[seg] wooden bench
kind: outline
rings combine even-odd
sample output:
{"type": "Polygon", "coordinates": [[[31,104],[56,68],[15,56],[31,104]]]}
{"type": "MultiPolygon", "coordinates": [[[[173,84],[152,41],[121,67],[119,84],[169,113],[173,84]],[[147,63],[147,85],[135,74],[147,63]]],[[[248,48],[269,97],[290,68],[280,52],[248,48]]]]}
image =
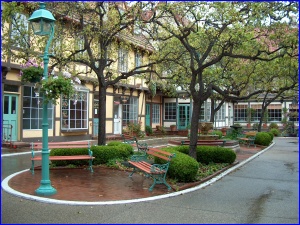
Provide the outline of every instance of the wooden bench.
{"type": "Polygon", "coordinates": [[[136,137],[125,134],[121,134],[121,136],[123,140],[124,143],[133,144],[137,142],[137,141],[136,137]]]}
{"type": "MultiPolygon", "coordinates": [[[[49,142],[48,145],[49,150],[57,148],[88,148],[88,155],[78,155],[58,156],[49,156],[49,161],[66,160],[89,160],[89,170],[93,173],[92,162],[95,157],[93,157],[93,153],[90,149],[90,142],[88,141],[83,141],[81,142],[49,142]]],[[[32,142],[31,145],[32,154],[31,159],[32,162],[31,169],[32,174],[34,174],[34,162],[36,161],[40,161],[42,160],[42,156],[35,156],[35,150],[40,150],[43,148],[42,143],[38,142],[32,142]]]]}
{"type": "Polygon", "coordinates": [[[175,157],[175,152],[174,154],[154,148],[148,148],[146,152],[146,155],[134,155],[132,156],[130,161],[129,162],[134,168],[133,172],[128,177],[132,177],[133,173],[137,171],[138,170],[142,171],[146,176],[147,177],[152,177],[153,179],[153,183],[148,190],[152,191],[155,185],[158,184],[164,184],[167,186],[168,190],[171,190],[171,186],[166,182],[166,176],[169,166],[171,159],[175,157]],[[156,157],[158,157],[167,161],[165,164],[151,164],[147,162],[146,161],[146,160],[149,155],[156,157]]]}
{"type": "MultiPolygon", "coordinates": [[[[198,146],[204,145],[207,146],[219,146],[224,147],[226,142],[226,140],[198,140],[197,143],[198,146]]],[[[181,140],[181,145],[190,145],[190,140],[183,140],[182,142],[181,140]]]]}

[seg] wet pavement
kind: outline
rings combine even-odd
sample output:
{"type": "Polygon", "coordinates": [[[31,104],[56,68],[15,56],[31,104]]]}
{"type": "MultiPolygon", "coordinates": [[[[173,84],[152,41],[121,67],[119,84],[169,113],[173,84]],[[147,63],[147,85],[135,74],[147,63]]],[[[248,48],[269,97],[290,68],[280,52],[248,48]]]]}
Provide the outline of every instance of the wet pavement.
{"type": "MultiPolygon", "coordinates": [[[[92,202],[105,201],[126,200],[144,198],[162,195],[174,192],[176,192],[176,187],[169,192],[164,184],[157,184],[151,193],[148,189],[152,184],[152,179],[146,177],[136,172],[131,179],[127,176],[132,172],[124,170],[124,171],[97,166],[93,166],[94,172],[93,174],[85,168],[64,168],[50,169],[50,176],[51,184],[57,191],[57,193],[46,198],[52,199],[72,201],[79,201],[92,202]]],[[[2,180],[14,172],[8,167],[19,167],[19,171],[29,168],[31,164],[30,159],[30,148],[18,148],[16,149],[2,148],[2,168],[6,168],[2,173],[2,180]],[[9,153],[12,156],[4,156],[9,153]],[[18,155],[18,153],[23,153],[23,155],[18,155]]],[[[30,195],[37,196],[34,191],[40,186],[41,176],[41,170],[37,168],[34,175],[28,170],[12,177],[8,183],[9,187],[19,192],[30,195]]],[[[250,147],[242,145],[240,151],[237,152],[237,156],[235,164],[240,163],[262,150],[263,148],[259,146],[255,147],[250,147]]],[[[151,141],[159,146],[164,146],[169,139],[161,139],[151,141]]],[[[202,182],[188,183],[185,187],[189,188],[198,185],[202,182]]],[[[153,143],[149,140],[150,145],[153,143]]]]}

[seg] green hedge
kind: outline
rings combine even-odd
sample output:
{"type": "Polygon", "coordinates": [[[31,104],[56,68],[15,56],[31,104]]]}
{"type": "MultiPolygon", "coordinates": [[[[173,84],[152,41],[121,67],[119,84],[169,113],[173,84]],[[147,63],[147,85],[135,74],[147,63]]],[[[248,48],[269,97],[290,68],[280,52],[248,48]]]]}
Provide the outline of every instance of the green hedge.
{"type": "MultiPolygon", "coordinates": [[[[195,180],[199,167],[199,165],[197,161],[191,157],[185,154],[178,151],[176,151],[171,147],[169,148],[163,148],[162,150],[176,154],[176,157],[172,159],[167,173],[168,177],[175,179],[179,182],[190,182],[195,180]]],[[[155,157],[155,163],[161,164],[166,163],[166,161],[162,159],[155,157]]]]}
{"type": "Polygon", "coordinates": [[[109,160],[116,159],[122,159],[126,160],[129,156],[133,154],[133,147],[129,144],[121,143],[121,141],[119,145],[119,143],[114,145],[110,143],[110,145],[104,146],[94,146],[90,149],[93,151],[93,155],[95,158],[93,164],[95,165],[102,164],[106,164],[109,160]]]}
{"type": "MultiPolygon", "coordinates": [[[[197,161],[201,163],[208,164],[212,162],[215,163],[228,163],[230,164],[234,162],[236,158],[236,153],[232,150],[233,149],[216,146],[197,146],[197,161]]],[[[185,154],[189,154],[189,146],[176,146],[178,147],[173,147],[174,150],[181,152],[185,154]]]]}
{"type": "Polygon", "coordinates": [[[273,128],[269,131],[275,136],[279,136],[280,132],[279,129],[273,128]]]}
{"type": "Polygon", "coordinates": [[[264,146],[268,146],[272,141],[272,139],[269,133],[267,132],[259,132],[256,134],[255,143],[255,144],[264,146]]]}
{"type": "MultiPolygon", "coordinates": [[[[93,161],[93,165],[106,164],[109,160],[114,159],[122,159],[126,160],[129,156],[133,154],[133,148],[130,144],[126,144],[121,142],[114,142],[110,143],[106,146],[92,146],[91,149],[95,158],[93,161]]],[[[51,150],[50,155],[87,155],[88,153],[88,148],[84,148],[68,149],[60,148],[62,149],[55,149],[51,150]]],[[[53,165],[60,166],[65,166],[69,164],[72,164],[77,166],[84,165],[88,165],[90,161],[86,160],[71,160],[67,161],[53,161],[53,165]]]]}
{"type": "MultiPolygon", "coordinates": [[[[88,155],[88,148],[72,148],[74,149],[66,148],[54,148],[56,149],[51,149],[51,150],[49,154],[51,156],[64,156],[81,155],[88,155]]],[[[87,165],[89,165],[89,160],[69,160],[65,161],[53,161],[51,162],[53,166],[65,166],[70,164],[78,166],[87,165]]]]}

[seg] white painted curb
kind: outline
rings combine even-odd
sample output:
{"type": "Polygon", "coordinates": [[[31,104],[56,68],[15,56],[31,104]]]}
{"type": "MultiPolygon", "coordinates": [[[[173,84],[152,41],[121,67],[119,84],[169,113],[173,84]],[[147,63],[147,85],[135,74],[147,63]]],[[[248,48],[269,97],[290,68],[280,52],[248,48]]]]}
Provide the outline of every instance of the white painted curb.
{"type": "MultiPolygon", "coordinates": [[[[2,181],[1,185],[3,190],[15,196],[23,198],[30,200],[53,204],[74,205],[104,205],[125,204],[141,202],[149,201],[173,197],[181,195],[198,190],[214,183],[233,171],[247,163],[257,157],[261,154],[265,152],[275,145],[274,141],[272,144],[263,150],[258,152],[258,153],[230,168],[222,173],[203,183],[195,187],[176,192],[152,197],[136,199],[127,200],[109,201],[95,202],[75,201],[71,201],[51,199],[44,197],[35,196],[22,193],[15,190],[9,187],[8,183],[10,179],[19,174],[25,172],[30,170],[28,169],[24,170],[13,174],[7,177],[2,181]]],[[[9,155],[15,155],[14,153],[9,155]]]]}

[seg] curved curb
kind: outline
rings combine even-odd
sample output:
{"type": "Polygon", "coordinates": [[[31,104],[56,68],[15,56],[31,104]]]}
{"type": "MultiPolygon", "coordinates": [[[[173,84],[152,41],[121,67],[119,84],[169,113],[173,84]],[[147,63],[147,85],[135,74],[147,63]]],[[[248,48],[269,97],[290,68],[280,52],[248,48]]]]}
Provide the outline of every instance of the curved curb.
{"type": "Polygon", "coordinates": [[[15,196],[23,198],[30,200],[53,204],[76,205],[104,205],[125,204],[141,202],[156,200],[161,199],[173,197],[181,195],[198,190],[214,183],[233,171],[247,163],[257,157],[261,154],[265,152],[275,145],[274,141],[271,145],[247,159],[230,168],[222,173],[203,183],[192,188],[187,189],[180,191],[168,194],[151,197],[145,198],[126,200],[98,202],[71,201],[51,199],[22,193],[13,189],[9,187],[8,183],[11,178],[19,174],[30,170],[28,169],[24,170],[13,174],[7,177],[2,181],[1,185],[3,190],[15,196]]]}

